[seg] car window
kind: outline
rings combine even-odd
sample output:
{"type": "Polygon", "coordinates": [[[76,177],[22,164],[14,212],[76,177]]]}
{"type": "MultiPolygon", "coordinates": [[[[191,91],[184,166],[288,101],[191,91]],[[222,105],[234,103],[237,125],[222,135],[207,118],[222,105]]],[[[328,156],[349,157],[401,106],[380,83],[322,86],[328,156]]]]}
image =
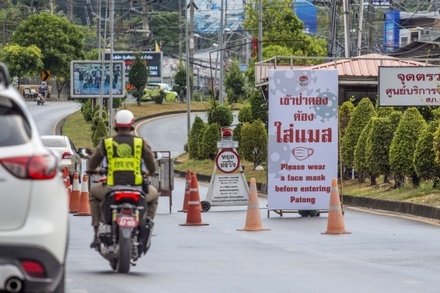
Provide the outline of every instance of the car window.
{"type": "Polygon", "coordinates": [[[160,86],[158,85],[153,84],[149,84],[148,87],[148,89],[155,90],[160,89],[160,86]]]}
{"type": "Polygon", "coordinates": [[[62,139],[46,138],[42,138],[43,144],[47,147],[67,147],[66,142],[62,139]]]}
{"type": "Polygon", "coordinates": [[[18,114],[0,114],[0,146],[9,146],[20,145],[26,143],[30,140],[30,127],[26,119],[22,116],[18,114]]]}

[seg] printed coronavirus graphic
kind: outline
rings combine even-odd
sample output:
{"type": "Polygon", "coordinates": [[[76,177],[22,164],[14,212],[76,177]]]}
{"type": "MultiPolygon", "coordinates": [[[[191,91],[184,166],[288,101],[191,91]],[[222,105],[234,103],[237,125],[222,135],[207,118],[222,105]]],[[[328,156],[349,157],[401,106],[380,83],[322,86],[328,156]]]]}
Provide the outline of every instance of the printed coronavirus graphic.
{"type": "MultiPolygon", "coordinates": [[[[290,160],[292,155],[292,151],[288,143],[277,143],[271,145],[269,159],[272,162],[278,165],[284,163],[288,164],[290,160]]],[[[276,136],[274,135],[270,135],[269,140],[270,141],[276,141],[276,136]]],[[[280,174],[281,173],[277,173],[274,178],[279,178],[280,174]]]]}
{"type": "Polygon", "coordinates": [[[327,103],[322,105],[318,105],[316,104],[310,107],[315,111],[316,115],[322,118],[320,122],[329,121],[331,117],[332,118],[337,116],[338,108],[338,107],[333,106],[338,104],[338,96],[333,93],[327,90],[321,94],[320,89],[316,90],[316,91],[319,97],[323,98],[327,98],[327,103]]]}

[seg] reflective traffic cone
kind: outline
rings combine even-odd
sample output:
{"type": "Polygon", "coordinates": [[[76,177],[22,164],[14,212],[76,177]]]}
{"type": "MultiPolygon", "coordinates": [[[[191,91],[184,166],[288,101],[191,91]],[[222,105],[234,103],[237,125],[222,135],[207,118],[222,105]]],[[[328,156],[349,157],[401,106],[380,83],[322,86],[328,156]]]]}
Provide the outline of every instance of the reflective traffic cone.
{"type": "Polygon", "coordinates": [[[249,194],[249,198],[246,218],[245,227],[241,229],[236,229],[239,231],[267,231],[271,228],[264,228],[262,225],[260,209],[259,205],[258,196],[256,185],[256,181],[255,177],[250,179],[249,194]]]}
{"type": "Polygon", "coordinates": [[[77,212],[79,207],[79,203],[81,191],[79,181],[79,174],[80,173],[76,172],[74,174],[73,184],[70,201],[69,208],[69,209],[71,213],[75,213],[77,212]]]}
{"type": "Polygon", "coordinates": [[[63,175],[64,181],[68,194],[68,202],[70,206],[71,194],[72,188],[70,180],[69,172],[67,167],[66,167],[64,168],[63,169],[63,175]]]}
{"type": "Polygon", "coordinates": [[[330,201],[328,214],[328,218],[327,231],[321,234],[329,234],[333,235],[340,234],[350,234],[350,232],[346,232],[343,218],[342,209],[338,188],[338,183],[336,178],[333,178],[332,181],[331,186],[330,201]]]}
{"type": "Polygon", "coordinates": [[[190,193],[191,177],[191,171],[189,170],[187,170],[186,177],[185,191],[183,203],[183,207],[181,211],[180,209],[179,212],[187,212],[188,208],[188,202],[190,193]]]}
{"type": "Polygon", "coordinates": [[[201,206],[198,186],[197,177],[196,173],[194,172],[191,177],[190,193],[188,202],[188,206],[186,222],[185,224],[180,224],[178,225],[185,226],[195,226],[208,225],[210,224],[202,223],[201,214],[201,206]]]}
{"type": "Polygon", "coordinates": [[[81,190],[79,204],[78,210],[75,216],[90,216],[91,214],[89,202],[88,178],[87,174],[86,173],[85,175],[84,173],[81,185],[81,190]]]}

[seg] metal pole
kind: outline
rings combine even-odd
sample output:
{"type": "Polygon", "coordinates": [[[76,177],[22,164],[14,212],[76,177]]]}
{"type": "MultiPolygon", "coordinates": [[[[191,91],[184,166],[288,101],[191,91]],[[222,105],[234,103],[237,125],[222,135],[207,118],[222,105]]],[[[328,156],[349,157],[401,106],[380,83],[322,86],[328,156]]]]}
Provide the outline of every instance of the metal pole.
{"type": "Polygon", "coordinates": [[[98,61],[101,61],[101,76],[100,87],[99,108],[99,116],[102,117],[103,98],[103,94],[104,78],[103,80],[104,72],[104,54],[101,53],[101,41],[102,43],[101,34],[101,17],[102,9],[101,4],[102,6],[102,0],[98,0],[98,9],[99,13],[98,20],[98,61]]]}
{"type": "Polygon", "coordinates": [[[219,36],[220,56],[220,68],[219,95],[219,105],[223,105],[223,88],[224,68],[224,52],[223,48],[224,46],[223,42],[224,42],[223,38],[224,28],[224,22],[223,18],[224,10],[224,0],[221,0],[221,5],[220,14],[221,12],[220,19],[219,36]]]}
{"type": "Polygon", "coordinates": [[[108,114],[109,120],[109,136],[113,135],[112,134],[113,124],[113,69],[113,63],[114,41],[114,0],[110,0],[110,7],[109,11],[110,15],[110,69],[109,96],[108,106],[109,116],[108,114]]]}
{"type": "Polygon", "coordinates": [[[259,62],[262,61],[262,41],[263,37],[262,26],[262,16],[263,18],[262,11],[262,0],[259,0],[259,4],[258,23],[258,60],[259,62]]]}
{"type": "Polygon", "coordinates": [[[344,14],[344,35],[345,45],[344,43],[345,51],[345,58],[349,58],[350,56],[350,52],[349,29],[349,13],[348,0],[343,0],[344,14]]]}
{"type": "Polygon", "coordinates": [[[362,53],[362,48],[361,50],[362,42],[363,24],[363,17],[364,5],[364,1],[362,0],[360,0],[360,11],[358,25],[358,31],[357,50],[357,54],[359,57],[362,53]]]}
{"type": "MultiPolygon", "coordinates": [[[[186,32],[185,31],[186,47],[186,92],[187,114],[187,137],[189,138],[190,131],[191,127],[190,112],[190,99],[191,95],[190,76],[190,66],[189,62],[190,58],[189,45],[189,36],[188,32],[189,28],[188,17],[188,13],[187,5],[185,5],[185,14],[186,24],[185,28],[186,32]]],[[[190,6],[192,3],[192,1],[190,1],[190,6]]]]}

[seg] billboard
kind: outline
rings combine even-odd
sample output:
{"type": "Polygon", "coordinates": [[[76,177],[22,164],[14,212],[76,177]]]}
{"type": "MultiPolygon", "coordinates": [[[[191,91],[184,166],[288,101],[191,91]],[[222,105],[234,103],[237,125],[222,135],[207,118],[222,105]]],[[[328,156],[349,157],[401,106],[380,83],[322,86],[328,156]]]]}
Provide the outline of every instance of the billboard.
{"type": "Polygon", "coordinates": [[[327,210],[329,206],[332,179],[337,177],[338,155],[338,70],[275,70],[269,69],[269,100],[268,147],[268,210],[327,210]]]}
{"type": "MultiPolygon", "coordinates": [[[[242,30],[242,24],[244,12],[244,7],[243,0],[194,0],[194,3],[196,8],[194,12],[194,32],[200,34],[218,34],[220,30],[221,6],[221,2],[223,1],[224,9],[225,12],[223,17],[224,23],[224,28],[233,31],[242,30]]],[[[189,20],[189,8],[187,12],[189,20]]]]}
{"type": "Polygon", "coordinates": [[[400,10],[389,10],[385,12],[384,31],[384,36],[383,45],[385,49],[385,52],[391,52],[399,48],[399,42],[400,20],[400,10]]]}
{"type": "Polygon", "coordinates": [[[379,106],[440,106],[440,91],[438,87],[440,83],[440,70],[438,67],[430,66],[423,66],[419,67],[415,66],[401,66],[395,67],[379,66],[378,83],[379,106]]]}
{"type": "Polygon", "coordinates": [[[81,60],[77,61],[71,61],[70,73],[71,77],[70,94],[72,98],[94,98],[103,96],[104,97],[109,97],[110,93],[110,80],[112,77],[113,87],[112,96],[116,98],[121,98],[125,96],[125,75],[124,63],[121,61],[113,62],[113,67],[112,76],[110,76],[110,62],[102,62],[94,60],[81,60]],[[102,76],[104,77],[103,84],[101,84],[102,76]]]}
{"type": "MultiPolygon", "coordinates": [[[[149,71],[149,78],[154,79],[162,79],[162,52],[152,52],[146,51],[141,53],[142,58],[146,61],[147,68],[149,71]]],[[[125,74],[128,74],[135,58],[135,52],[125,52],[113,52],[113,61],[123,61],[125,66],[125,74]]],[[[110,53],[105,53],[105,60],[110,60],[110,53]]]]}
{"type": "Polygon", "coordinates": [[[304,28],[306,33],[310,33],[315,34],[317,33],[317,7],[311,3],[313,1],[307,0],[298,0],[294,1],[294,11],[297,16],[304,24],[304,28]]]}

